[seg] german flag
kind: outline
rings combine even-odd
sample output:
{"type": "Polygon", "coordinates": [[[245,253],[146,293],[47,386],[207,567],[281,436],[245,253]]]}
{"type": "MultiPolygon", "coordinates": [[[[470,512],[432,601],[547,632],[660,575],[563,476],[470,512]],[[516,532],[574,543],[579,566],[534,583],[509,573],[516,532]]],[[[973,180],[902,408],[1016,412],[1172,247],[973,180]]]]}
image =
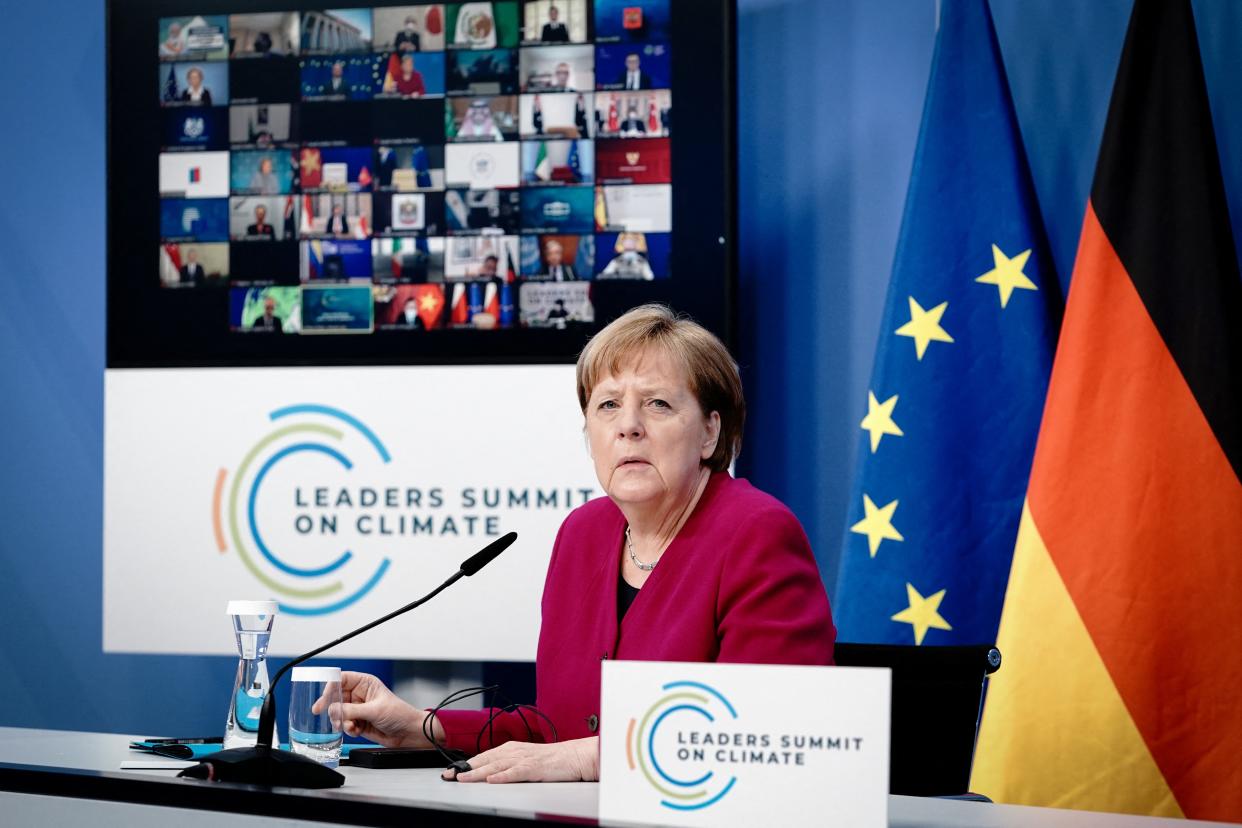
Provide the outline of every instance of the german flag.
{"type": "Polygon", "coordinates": [[[1049,387],[998,637],[1006,663],[989,688],[972,787],[1000,801],[1242,822],[1242,291],[1190,1],[1136,0],[1113,93],[1049,387]]]}

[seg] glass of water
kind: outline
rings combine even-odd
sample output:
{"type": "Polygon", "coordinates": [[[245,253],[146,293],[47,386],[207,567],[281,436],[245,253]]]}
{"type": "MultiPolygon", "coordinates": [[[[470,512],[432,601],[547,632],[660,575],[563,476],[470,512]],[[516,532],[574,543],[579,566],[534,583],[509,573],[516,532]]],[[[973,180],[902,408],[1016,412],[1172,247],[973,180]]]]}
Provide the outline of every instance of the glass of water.
{"type": "Polygon", "coordinates": [[[341,672],[339,667],[295,667],[292,671],[292,679],[289,712],[289,738],[292,752],[307,756],[328,767],[338,767],[343,737],[342,724],[339,711],[342,700],[340,679],[341,672]]]}

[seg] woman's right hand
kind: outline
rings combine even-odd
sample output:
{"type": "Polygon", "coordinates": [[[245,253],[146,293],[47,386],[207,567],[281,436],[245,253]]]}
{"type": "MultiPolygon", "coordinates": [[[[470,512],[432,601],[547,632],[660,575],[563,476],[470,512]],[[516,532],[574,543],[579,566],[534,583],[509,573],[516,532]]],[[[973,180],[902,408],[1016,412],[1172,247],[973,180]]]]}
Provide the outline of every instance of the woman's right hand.
{"type": "MultiPolygon", "coordinates": [[[[399,698],[376,677],[365,673],[342,671],[341,676],[342,710],[343,730],[347,735],[365,738],[387,747],[428,748],[432,746],[423,734],[423,722],[429,713],[411,706],[399,698]]],[[[436,739],[443,739],[443,734],[439,723],[432,720],[436,739]]]]}

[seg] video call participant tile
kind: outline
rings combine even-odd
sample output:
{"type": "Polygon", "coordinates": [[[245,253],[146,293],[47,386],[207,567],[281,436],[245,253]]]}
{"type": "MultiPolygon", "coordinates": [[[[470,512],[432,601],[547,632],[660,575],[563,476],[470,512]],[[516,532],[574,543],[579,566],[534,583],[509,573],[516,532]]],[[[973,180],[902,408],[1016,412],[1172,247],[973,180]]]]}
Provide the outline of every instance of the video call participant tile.
{"type": "Polygon", "coordinates": [[[373,45],[376,51],[419,52],[434,52],[443,51],[445,47],[445,32],[444,27],[445,11],[444,4],[424,4],[418,5],[374,8],[373,13],[373,45]]]}
{"type": "Polygon", "coordinates": [[[314,192],[324,190],[334,192],[357,192],[373,190],[375,182],[375,154],[372,146],[303,146],[299,156],[299,171],[302,192],[314,192]]]}
{"type": "Polygon", "coordinates": [[[193,61],[224,60],[228,59],[228,17],[219,15],[194,15],[161,18],[159,22],[159,40],[158,53],[160,61],[193,61]]]}
{"type": "Polygon", "coordinates": [[[596,180],[601,183],[666,184],[671,182],[671,148],[669,138],[651,138],[647,139],[620,139],[602,140],[595,142],[595,158],[596,180]]]}
{"type": "Polygon", "coordinates": [[[500,143],[472,143],[450,144],[445,147],[445,170],[446,186],[450,188],[486,189],[516,187],[520,185],[520,144],[516,142],[500,143]]]}
{"type": "Polygon", "coordinates": [[[590,186],[570,186],[566,187],[547,187],[525,188],[521,191],[523,229],[527,232],[573,234],[591,232],[594,228],[594,188],[590,186]]]}
{"type": "Polygon", "coordinates": [[[540,235],[522,235],[521,240],[521,274],[524,279],[548,281],[569,281],[590,280],[594,276],[595,238],[592,234],[571,235],[561,234],[544,234],[540,235]]]}
{"type": "Polygon", "coordinates": [[[414,331],[426,331],[442,328],[446,321],[446,299],[444,286],[439,284],[406,284],[377,289],[373,292],[375,304],[374,309],[375,326],[377,330],[414,331]]]}
{"type": "Polygon", "coordinates": [[[466,2],[445,5],[446,50],[485,50],[516,47],[520,41],[520,27],[517,2],[466,2]]]}
{"type": "Polygon", "coordinates": [[[445,241],[443,237],[394,237],[376,237],[371,240],[372,280],[376,283],[439,282],[444,281],[444,261],[445,241]]]}
{"type": "Polygon", "coordinates": [[[336,54],[325,56],[305,56],[299,61],[301,100],[306,101],[353,101],[370,100],[379,89],[378,79],[375,75],[376,56],[366,54],[336,54]]]}
{"type": "Polygon", "coordinates": [[[299,109],[288,103],[274,104],[252,104],[234,105],[228,108],[228,142],[236,147],[240,146],[264,148],[294,143],[299,140],[297,121],[299,109]]]}
{"type": "Polygon", "coordinates": [[[522,92],[589,92],[595,89],[596,76],[594,47],[590,45],[572,46],[539,47],[522,49],[520,60],[520,83],[522,92]]]}
{"type": "Polygon", "coordinates": [[[377,147],[376,164],[376,182],[375,189],[383,191],[392,190],[400,192],[439,191],[444,190],[444,145],[425,145],[417,143],[384,142],[377,147]]]}
{"type": "Polygon", "coordinates": [[[301,324],[301,287],[234,287],[229,290],[229,327],[233,332],[261,335],[295,334],[299,332],[301,324]]]}
{"type": "Polygon", "coordinates": [[[373,195],[375,233],[393,235],[443,235],[445,231],[444,194],[439,192],[426,192],[404,193],[384,192],[373,195]]]}
{"type": "Polygon", "coordinates": [[[605,185],[599,188],[602,193],[602,203],[597,210],[597,230],[603,232],[618,232],[627,231],[649,233],[666,233],[671,231],[672,215],[672,189],[670,185],[605,185]]]}
{"type": "Polygon", "coordinates": [[[552,92],[521,95],[520,103],[520,134],[523,139],[544,138],[583,139],[592,137],[594,116],[593,93],[572,92],[566,93],[552,92]]]}
{"type": "Polygon", "coordinates": [[[297,185],[298,165],[293,149],[273,148],[272,149],[236,150],[230,153],[230,189],[233,194],[258,195],[268,195],[291,194],[297,185]]]}
{"type": "Polygon", "coordinates": [[[553,140],[535,141],[531,140],[523,143],[521,155],[523,186],[532,186],[591,184],[594,180],[595,159],[593,142],[588,140],[553,140]]]}
{"type": "Polygon", "coordinates": [[[194,198],[190,199],[162,199],[160,203],[160,236],[163,241],[228,241],[229,200],[225,198],[194,198]]]}
{"type": "Polygon", "coordinates": [[[518,136],[518,96],[505,96],[452,98],[447,100],[446,139],[452,142],[499,142],[516,140],[518,136]]]}
{"type": "Polygon", "coordinates": [[[445,91],[445,55],[441,52],[389,52],[376,55],[372,70],[377,85],[372,88],[375,98],[412,99],[443,96],[445,91]]]}
{"type": "Polygon", "coordinates": [[[509,235],[518,233],[522,229],[521,192],[515,189],[499,190],[471,190],[464,187],[445,191],[445,212],[447,231],[452,235],[474,235],[491,232],[509,235]]]}
{"type": "Polygon", "coordinates": [[[229,278],[229,245],[225,243],[183,243],[166,243],[160,247],[160,284],[167,288],[193,288],[226,286],[229,278]]]}
{"type": "Polygon", "coordinates": [[[451,96],[458,95],[487,96],[516,94],[518,90],[518,49],[491,49],[482,51],[460,50],[447,52],[446,77],[446,94],[451,96]]]}
{"type": "Polygon", "coordinates": [[[325,193],[303,194],[298,234],[300,238],[369,238],[372,234],[372,194],[368,192],[352,193],[325,193]]]}
{"type": "Polygon", "coordinates": [[[636,280],[648,280],[668,278],[670,274],[671,236],[666,233],[623,232],[611,234],[607,233],[596,235],[597,280],[621,279],[636,280]]]}
{"type": "Polygon", "coordinates": [[[322,282],[372,281],[371,240],[344,239],[316,239],[299,242],[300,256],[299,279],[301,283],[322,282]]]}
{"type": "Polygon", "coordinates": [[[370,52],[372,48],[372,14],[370,8],[351,8],[303,11],[300,22],[301,41],[299,50],[305,54],[317,55],[356,52],[370,52]]]}
{"type": "Polygon", "coordinates": [[[591,8],[587,0],[530,0],[522,5],[522,46],[540,45],[544,46],[568,43],[583,43],[591,40],[593,17],[591,8]]]}
{"type": "Polygon", "coordinates": [[[168,107],[205,107],[229,104],[229,62],[192,61],[177,63],[161,63],[158,68],[159,97],[160,105],[168,107]]]}
{"type": "Polygon", "coordinates": [[[228,197],[229,192],[229,152],[166,152],[159,155],[159,188],[161,197],[194,198],[228,197]]]}
{"type": "Polygon", "coordinates": [[[601,90],[623,90],[634,91],[664,89],[670,88],[671,68],[671,58],[669,46],[659,43],[641,44],[618,44],[597,46],[595,54],[595,68],[597,88],[601,90]]]}
{"type": "Polygon", "coordinates": [[[276,103],[286,103],[300,99],[300,68],[298,59],[294,57],[282,58],[275,57],[262,60],[236,60],[230,62],[231,101],[235,104],[276,103]]]}
{"type": "Polygon", "coordinates": [[[445,144],[445,102],[441,99],[421,100],[376,100],[371,105],[371,121],[369,127],[374,138],[382,142],[395,141],[410,143],[420,143],[429,147],[445,144]]]}
{"type": "Polygon", "coordinates": [[[195,107],[191,108],[168,108],[161,112],[163,129],[162,148],[169,150],[220,150],[228,148],[229,138],[227,131],[229,107],[195,107]]]}
{"type": "Polygon", "coordinates": [[[510,270],[516,275],[519,271],[519,241],[517,236],[460,236],[447,238],[444,271],[444,277],[447,281],[505,279],[510,270]]]}
{"type": "Polygon", "coordinates": [[[659,90],[617,91],[598,93],[594,96],[595,118],[599,137],[668,137],[671,127],[671,92],[667,89],[659,90]]]}
{"type": "Polygon", "coordinates": [[[234,59],[284,57],[298,54],[300,44],[300,15],[296,12],[274,12],[251,14],[233,14],[228,17],[230,56],[234,59]]]}
{"type": "Polygon", "coordinates": [[[519,286],[519,313],[520,323],[523,327],[565,329],[573,325],[594,322],[594,309],[590,299],[591,282],[526,282],[519,286]]]}
{"type": "Polygon", "coordinates": [[[595,0],[595,40],[601,43],[615,42],[638,43],[649,41],[668,41],[670,37],[670,0],[595,0]]]}
{"type": "Polygon", "coordinates": [[[299,208],[304,196],[288,194],[281,196],[234,196],[228,200],[228,221],[229,237],[235,241],[254,242],[259,243],[292,240],[296,238],[299,225],[299,208]]]}
{"type": "Polygon", "coordinates": [[[370,334],[374,329],[372,294],[371,285],[342,285],[324,286],[307,284],[301,289],[301,323],[300,330],[301,334],[370,334]]]}

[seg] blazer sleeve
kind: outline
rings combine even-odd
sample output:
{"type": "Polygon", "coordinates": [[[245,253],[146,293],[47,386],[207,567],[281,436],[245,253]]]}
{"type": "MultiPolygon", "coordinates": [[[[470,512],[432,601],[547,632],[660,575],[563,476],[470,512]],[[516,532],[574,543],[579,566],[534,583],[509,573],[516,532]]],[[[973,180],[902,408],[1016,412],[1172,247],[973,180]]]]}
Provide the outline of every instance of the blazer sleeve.
{"type": "Polygon", "coordinates": [[[435,715],[447,734],[443,744],[449,748],[463,751],[472,756],[481,750],[485,751],[509,741],[544,741],[539,715],[529,712],[501,712],[493,719],[489,733],[486,729],[488,718],[493,715],[494,709],[477,710],[443,710],[435,715]]]}
{"type": "Polygon", "coordinates": [[[832,665],[835,636],[828,599],[807,537],[794,515],[781,505],[758,509],[729,544],[723,559],[717,603],[719,662],[820,665],[832,665]]]}
{"type": "MultiPolygon", "coordinates": [[[[543,731],[544,722],[538,714],[528,711],[502,712],[493,719],[489,733],[483,732],[494,709],[478,710],[443,710],[436,714],[446,734],[445,745],[450,748],[463,751],[471,755],[476,754],[476,746],[482,750],[487,750],[509,741],[524,741],[545,742],[551,737],[543,731]]],[[[545,621],[548,611],[555,603],[557,565],[566,523],[572,520],[572,516],[559,528],[552,550],[541,603],[545,621]]],[[[545,632],[541,630],[541,647],[545,632]]]]}

